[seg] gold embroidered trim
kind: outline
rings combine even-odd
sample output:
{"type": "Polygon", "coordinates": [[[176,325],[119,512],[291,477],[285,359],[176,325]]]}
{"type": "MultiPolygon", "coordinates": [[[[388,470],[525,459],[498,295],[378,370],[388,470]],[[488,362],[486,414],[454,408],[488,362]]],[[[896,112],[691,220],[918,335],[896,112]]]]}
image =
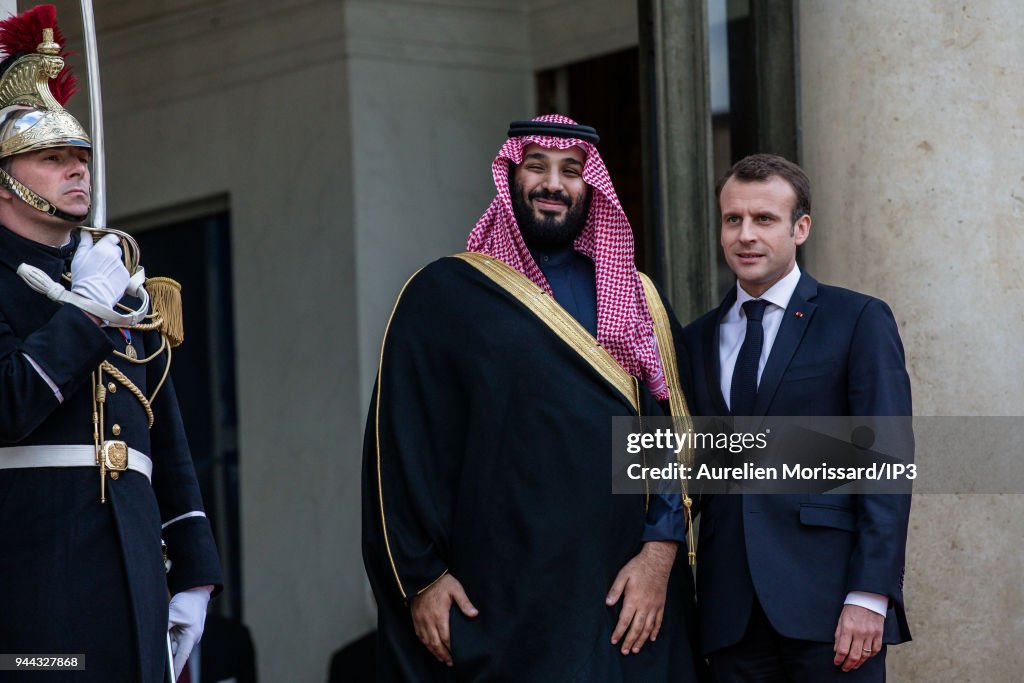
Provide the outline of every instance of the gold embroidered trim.
{"type": "Polygon", "coordinates": [[[418,596],[422,594],[435,584],[450,572],[446,568],[445,571],[435,579],[426,586],[418,591],[416,595],[418,596]]]}
{"type": "Polygon", "coordinates": [[[669,401],[671,414],[675,417],[686,418],[688,425],[691,414],[688,409],[687,403],[679,381],[679,372],[671,328],[667,312],[654,284],[646,274],[639,273],[643,286],[645,295],[654,326],[662,367],[670,393],[669,401]]]}
{"type": "Polygon", "coordinates": [[[625,398],[635,411],[639,412],[638,398],[634,392],[634,378],[621,367],[618,363],[576,319],[527,277],[503,262],[484,254],[473,252],[464,252],[452,256],[467,262],[504,289],[548,326],[553,332],[583,358],[617,391],[625,398]]]}
{"type": "MultiPolygon", "coordinates": [[[[669,390],[669,405],[675,427],[680,420],[683,424],[675,431],[692,431],[693,424],[681,384],[671,327],[666,309],[654,284],[646,274],[640,273],[645,295],[654,326],[662,368],[669,390]]],[[[687,535],[689,564],[696,565],[696,556],[692,517],[692,499],[689,497],[685,478],[680,478],[680,487],[687,519],[687,535]]],[[[694,457],[692,446],[688,445],[677,455],[680,465],[692,466],[694,457]]]]}
{"type": "Polygon", "coordinates": [[[375,407],[375,441],[377,461],[377,472],[378,496],[382,528],[387,555],[400,593],[405,601],[409,599],[404,589],[390,547],[384,510],[381,467],[379,428],[381,381],[384,351],[390,326],[404,291],[419,272],[419,270],[409,278],[400,291],[388,320],[382,340],[377,377],[377,393],[375,407]]]}

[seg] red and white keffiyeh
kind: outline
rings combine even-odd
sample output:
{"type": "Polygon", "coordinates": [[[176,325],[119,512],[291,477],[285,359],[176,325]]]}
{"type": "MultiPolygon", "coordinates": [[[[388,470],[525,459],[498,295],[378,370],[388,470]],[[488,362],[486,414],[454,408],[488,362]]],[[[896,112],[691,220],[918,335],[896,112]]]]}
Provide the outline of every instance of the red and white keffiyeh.
{"type": "MultiPolygon", "coordinates": [[[[471,232],[467,244],[467,250],[487,254],[518,270],[553,297],[550,285],[528,250],[514,215],[509,184],[510,167],[521,163],[523,148],[532,143],[548,148],[565,149],[575,145],[586,153],[582,177],[592,189],[589,213],[584,230],[574,243],[574,249],[590,258],[595,265],[598,341],[628,373],[643,380],[656,399],[667,400],[669,393],[657,351],[652,320],[634,259],[634,245],[631,227],[616,195],[606,168],[595,146],[580,139],[531,135],[510,138],[505,142],[491,167],[497,195],[471,232]]],[[[532,120],[576,125],[576,121],[560,115],[545,115],[532,120]]]]}

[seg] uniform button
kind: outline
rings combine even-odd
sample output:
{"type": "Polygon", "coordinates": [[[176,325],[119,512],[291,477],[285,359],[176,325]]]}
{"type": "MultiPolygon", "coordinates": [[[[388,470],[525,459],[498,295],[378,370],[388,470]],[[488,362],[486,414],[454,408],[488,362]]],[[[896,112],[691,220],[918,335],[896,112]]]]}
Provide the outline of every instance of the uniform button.
{"type": "Polygon", "coordinates": [[[117,385],[113,382],[109,382],[107,386],[107,389],[109,393],[116,393],[117,387],[117,385]]]}
{"type": "Polygon", "coordinates": [[[114,424],[111,429],[113,435],[118,436],[121,432],[121,428],[119,424],[114,424]]]}

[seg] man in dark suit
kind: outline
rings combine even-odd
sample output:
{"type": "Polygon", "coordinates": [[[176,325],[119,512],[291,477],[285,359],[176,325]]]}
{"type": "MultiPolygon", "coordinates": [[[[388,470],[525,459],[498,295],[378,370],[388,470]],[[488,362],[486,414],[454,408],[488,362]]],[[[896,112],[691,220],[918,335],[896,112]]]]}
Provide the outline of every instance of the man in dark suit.
{"type": "MultiPolygon", "coordinates": [[[[903,571],[910,500],[909,495],[741,495],[706,496],[701,502],[697,581],[702,653],[709,657],[714,681],[884,681],[886,645],[910,640],[903,604],[903,571]]],[[[688,326],[684,332],[694,386],[689,394],[695,415],[812,416],[910,416],[911,396],[903,349],[891,310],[884,302],[870,296],[818,283],[796,266],[796,248],[808,239],[811,224],[809,179],[798,166],[778,156],[759,154],[742,159],[720,180],[716,191],[721,215],[721,242],[726,260],[738,283],[720,305],[688,326]]]]}

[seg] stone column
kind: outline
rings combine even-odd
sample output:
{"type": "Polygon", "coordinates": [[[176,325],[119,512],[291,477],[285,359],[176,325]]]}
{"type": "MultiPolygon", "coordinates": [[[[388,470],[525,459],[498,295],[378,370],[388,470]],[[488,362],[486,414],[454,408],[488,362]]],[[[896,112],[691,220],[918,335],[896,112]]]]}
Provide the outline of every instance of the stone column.
{"type": "MultiPolygon", "coordinates": [[[[821,280],[878,295],[893,307],[906,348],[917,415],[977,416],[1021,414],[1024,401],[1024,357],[1019,340],[1024,333],[1024,281],[1021,277],[1024,241],[1024,8],[1012,0],[949,2],[862,0],[842,3],[811,0],[799,3],[799,63],[803,161],[814,185],[813,225],[806,255],[806,269],[821,280]]],[[[1021,581],[1024,576],[1024,496],[922,495],[915,498],[911,522],[905,590],[913,641],[889,652],[892,681],[1019,681],[1024,661],[1021,581]]],[[[926,477],[927,453],[918,453],[918,461],[926,477]]]]}

